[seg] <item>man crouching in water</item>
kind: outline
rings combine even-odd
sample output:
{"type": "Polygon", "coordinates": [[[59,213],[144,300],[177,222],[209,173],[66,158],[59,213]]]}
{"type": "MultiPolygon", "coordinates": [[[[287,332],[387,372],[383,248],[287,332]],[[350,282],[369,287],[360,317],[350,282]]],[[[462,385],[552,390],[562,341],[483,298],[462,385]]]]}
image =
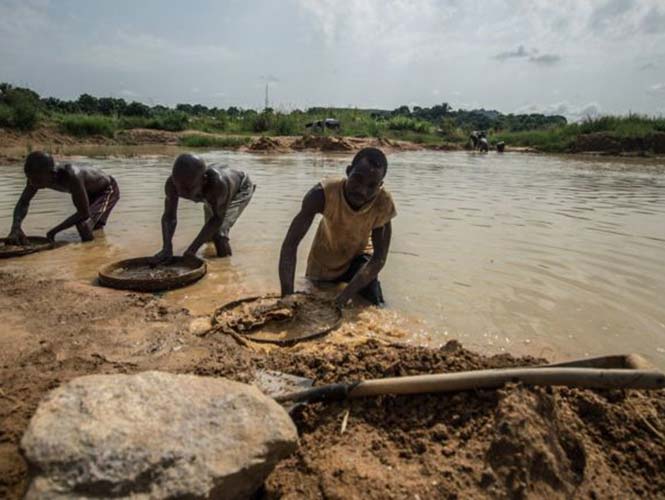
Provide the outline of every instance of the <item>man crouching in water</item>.
{"type": "Polygon", "coordinates": [[[185,255],[194,255],[205,242],[213,241],[218,257],[232,256],[229,240],[229,231],[251,200],[255,187],[246,173],[223,166],[212,165],[208,166],[199,158],[190,154],[182,154],[176,159],[171,174],[165,183],[165,207],[162,220],[163,249],[152,258],[155,264],[167,262],[173,257],[172,240],[177,223],[177,213],[178,201],[180,197],[196,202],[204,202],[205,223],[198,235],[185,252],[185,255]]]}
{"type": "Polygon", "coordinates": [[[365,148],[357,153],[346,170],[347,178],[325,180],[313,187],[303,198],[301,209],[292,222],[282,245],[279,266],[282,297],[294,293],[294,279],[298,246],[310,227],[316,214],[323,214],[309,254],[306,276],[316,282],[349,283],[336,299],[337,305],[344,306],[354,294],[358,293],[372,304],[383,305],[384,301],[380,284],[377,278],[386,261],[391,238],[391,219],[397,215],[391,196],[382,186],[387,169],[387,159],[379,149],[365,148]],[[371,234],[371,246],[368,245],[371,234]]]}
{"type": "Polygon", "coordinates": [[[44,152],[32,152],[27,156],[24,167],[27,182],[14,210],[12,227],[7,240],[8,244],[27,245],[27,239],[21,228],[22,223],[28,212],[30,202],[39,189],[49,188],[61,192],[70,193],[77,212],[47,232],[46,236],[50,241],[54,241],[56,234],[75,225],[82,241],[94,240],[93,231],[104,227],[112,210],[119,199],[119,190],[115,179],[96,168],[83,166],[74,166],[70,164],[56,165],[52,157],[44,152]]]}

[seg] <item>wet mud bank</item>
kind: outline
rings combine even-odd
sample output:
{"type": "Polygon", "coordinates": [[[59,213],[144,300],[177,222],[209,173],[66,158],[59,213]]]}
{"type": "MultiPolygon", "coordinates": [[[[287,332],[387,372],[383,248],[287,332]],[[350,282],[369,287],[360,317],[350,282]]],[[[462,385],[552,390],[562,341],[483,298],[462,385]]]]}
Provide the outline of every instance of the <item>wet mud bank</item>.
{"type": "MultiPolygon", "coordinates": [[[[442,395],[388,397],[301,406],[293,414],[300,436],[300,449],[272,472],[260,493],[261,498],[365,498],[527,497],[618,496],[656,498],[665,490],[665,392],[535,389],[513,384],[502,389],[442,395]]],[[[544,360],[506,355],[484,356],[465,349],[454,340],[437,349],[396,344],[370,323],[360,323],[368,330],[346,329],[319,340],[288,348],[246,347],[225,334],[201,335],[211,327],[207,317],[193,317],[188,310],[171,307],[158,296],[117,291],[25,272],[6,266],[0,274],[0,498],[20,498],[27,484],[27,470],[18,448],[19,441],[41,398],[50,390],[75,377],[93,373],[133,373],[149,370],[226,377],[247,383],[259,367],[313,378],[316,384],[380,377],[532,365],[544,360]]]]}

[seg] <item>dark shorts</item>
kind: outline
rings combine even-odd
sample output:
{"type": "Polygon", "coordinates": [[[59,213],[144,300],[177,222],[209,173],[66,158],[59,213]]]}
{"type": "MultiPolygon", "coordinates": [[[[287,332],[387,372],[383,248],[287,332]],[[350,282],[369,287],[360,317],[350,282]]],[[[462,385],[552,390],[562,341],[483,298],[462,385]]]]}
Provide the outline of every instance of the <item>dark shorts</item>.
{"type": "MultiPolygon", "coordinates": [[[[358,292],[359,295],[373,304],[379,306],[384,304],[384,300],[380,283],[378,279],[375,279],[358,292]]],[[[350,282],[353,278],[367,262],[371,259],[371,255],[366,253],[358,256],[353,259],[348,270],[343,275],[331,281],[335,283],[345,282],[346,283],[350,282]]]]}
{"type": "Polygon", "coordinates": [[[119,188],[115,179],[111,177],[110,185],[101,193],[92,199],[89,200],[90,222],[92,229],[99,229],[104,227],[112,210],[118,201],[120,196],[119,188]]]}

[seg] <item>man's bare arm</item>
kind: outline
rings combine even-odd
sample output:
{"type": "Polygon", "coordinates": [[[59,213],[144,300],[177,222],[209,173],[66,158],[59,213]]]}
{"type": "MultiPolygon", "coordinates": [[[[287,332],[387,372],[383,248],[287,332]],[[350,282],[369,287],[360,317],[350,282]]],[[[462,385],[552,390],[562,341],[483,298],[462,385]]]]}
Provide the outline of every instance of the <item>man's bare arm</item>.
{"type": "Polygon", "coordinates": [[[226,212],[231,201],[229,190],[225,183],[220,181],[215,186],[213,195],[215,202],[211,207],[213,215],[204,225],[195,239],[188,248],[185,253],[194,255],[204,243],[212,240],[214,235],[218,233],[223,223],[226,212]]]}
{"type": "Polygon", "coordinates": [[[317,185],[306,194],[303,200],[300,212],[294,217],[286,235],[281,248],[279,264],[279,272],[282,297],[294,293],[294,287],[295,273],[297,261],[297,250],[300,243],[310,227],[316,214],[323,212],[325,204],[325,195],[321,186],[317,185]]]}
{"type": "Polygon", "coordinates": [[[12,226],[8,238],[8,243],[13,244],[19,244],[23,245],[27,244],[27,239],[21,228],[22,222],[27,215],[30,202],[37,192],[37,189],[28,183],[25,187],[14,209],[12,226]]]}
{"type": "Polygon", "coordinates": [[[161,225],[163,241],[162,250],[153,257],[155,263],[159,263],[167,261],[172,258],[173,254],[172,245],[172,240],[177,224],[178,194],[169,176],[165,184],[165,205],[163,214],[161,220],[161,225]]]}
{"type": "Polygon", "coordinates": [[[342,305],[346,304],[351,297],[364,288],[376,278],[386,262],[391,239],[391,223],[387,222],[384,226],[377,228],[372,231],[371,236],[374,251],[370,260],[362,267],[336,299],[338,304],[342,305]]]}
{"type": "Polygon", "coordinates": [[[83,180],[72,172],[69,172],[70,178],[68,186],[72,196],[73,203],[77,211],[75,213],[53,228],[47,233],[47,237],[52,241],[56,234],[86,220],[90,217],[89,201],[83,180]]]}

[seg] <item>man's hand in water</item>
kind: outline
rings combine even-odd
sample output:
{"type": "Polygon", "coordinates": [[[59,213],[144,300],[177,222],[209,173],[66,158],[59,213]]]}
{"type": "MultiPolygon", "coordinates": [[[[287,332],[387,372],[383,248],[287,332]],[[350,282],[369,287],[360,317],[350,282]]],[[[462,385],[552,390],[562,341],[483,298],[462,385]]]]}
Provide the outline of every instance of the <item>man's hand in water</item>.
{"type": "Polygon", "coordinates": [[[171,250],[162,249],[161,251],[156,254],[152,257],[152,264],[155,265],[165,264],[169,262],[173,258],[173,254],[171,250]]]}
{"type": "Polygon", "coordinates": [[[24,246],[28,244],[28,240],[22,229],[18,228],[16,229],[12,229],[6,240],[6,244],[11,245],[19,245],[24,246]]]}

